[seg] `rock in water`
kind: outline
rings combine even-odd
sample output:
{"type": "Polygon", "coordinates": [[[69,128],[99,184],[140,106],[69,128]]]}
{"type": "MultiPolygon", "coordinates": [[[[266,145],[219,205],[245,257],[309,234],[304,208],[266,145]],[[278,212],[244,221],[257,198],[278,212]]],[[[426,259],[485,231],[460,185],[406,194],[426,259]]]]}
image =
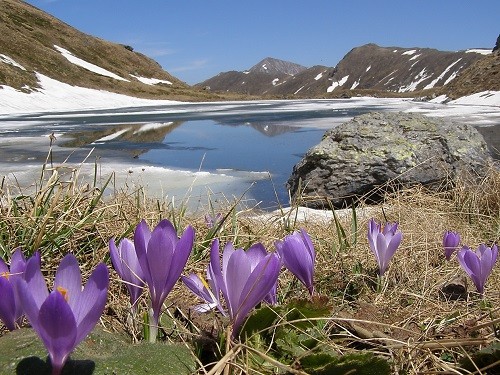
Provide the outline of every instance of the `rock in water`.
{"type": "Polygon", "coordinates": [[[327,200],[337,207],[348,206],[361,197],[374,202],[380,199],[389,182],[391,189],[418,184],[433,188],[442,187],[443,183],[454,179],[462,173],[471,173],[480,176],[493,161],[483,137],[473,126],[411,113],[374,112],[358,116],[347,122],[326,132],[321,142],[309,150],[300,162],[294,166],[292,174],[287,184],[292,196],[299,204],[315,208],[328,207],[327,200]]]}

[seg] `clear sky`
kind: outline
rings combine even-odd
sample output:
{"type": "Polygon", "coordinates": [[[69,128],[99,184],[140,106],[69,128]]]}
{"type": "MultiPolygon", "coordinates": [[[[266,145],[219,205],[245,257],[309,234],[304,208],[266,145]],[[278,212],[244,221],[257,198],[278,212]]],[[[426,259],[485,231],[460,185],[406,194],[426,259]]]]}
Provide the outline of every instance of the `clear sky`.
{"type": "Polygon", "coordinates": [[[426,47],[449,51],[477,48],[493,48],[500,31],[500,0],[252,0],[245,1],[233,0],[55,0],[29,0],[26,1],[85,33],[110,41],[129,45],[159,62],[166,71],[189,84],[195,84],[224,71],[248,69],[266,57],[273,57],[310,67],[316,65],[335,66],[352,48],[368,43],[375,43],[381,46],[412,47],[426,47]]]}

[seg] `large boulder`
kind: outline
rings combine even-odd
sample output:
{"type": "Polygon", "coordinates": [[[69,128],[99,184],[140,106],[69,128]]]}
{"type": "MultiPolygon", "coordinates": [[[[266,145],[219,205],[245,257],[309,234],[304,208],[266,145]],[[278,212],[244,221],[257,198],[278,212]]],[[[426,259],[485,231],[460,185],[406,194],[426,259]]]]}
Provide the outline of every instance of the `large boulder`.
{"type": "Polygon", "coordinates": [[[348,206],[358,198],[363,197],[367,200],[377,201],[384,192],[376,189],[386,186],[393,188],[418,184],[434,187],[442,186],[444,182],[452,180],[464,172],[481,175],[487,165],[493,162],[484,139],[473,126],[410,113],[375,112],[358,116],[347,122],[326,132],[321,142],[309,150],[300,162],[294,166],[292,174],[288,181],[288,188],[294,198],[302,198],[299,203],[310,207],[321,208],[328,206],[327,200],[337,207],[348,206]]]}

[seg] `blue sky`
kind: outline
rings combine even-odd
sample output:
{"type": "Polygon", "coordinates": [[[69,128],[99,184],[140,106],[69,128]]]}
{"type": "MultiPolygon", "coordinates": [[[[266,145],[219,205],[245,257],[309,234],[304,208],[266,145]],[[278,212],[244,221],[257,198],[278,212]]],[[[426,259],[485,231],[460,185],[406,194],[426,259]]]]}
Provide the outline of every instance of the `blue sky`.
{"type": "Polygon", "coordinates": [[[426,47],[449,51],[473,48],[492,48],[500,31],[498,19],[500,8],[500,0],[342,0],[288,0],[251,0],[247,1],[229,0],[198,1],[182,0],[114,0],[29,0],[26,1],[85,33],[110,41],[129,45],[159,62],[166,71],[189,84],[195,84],[224,71],[248,69],[267,56],[300,64],[309,67],[316,65],[335,66],[352,48],[368,43],[375,43],[382,46],[413,47],[426,47]]]}

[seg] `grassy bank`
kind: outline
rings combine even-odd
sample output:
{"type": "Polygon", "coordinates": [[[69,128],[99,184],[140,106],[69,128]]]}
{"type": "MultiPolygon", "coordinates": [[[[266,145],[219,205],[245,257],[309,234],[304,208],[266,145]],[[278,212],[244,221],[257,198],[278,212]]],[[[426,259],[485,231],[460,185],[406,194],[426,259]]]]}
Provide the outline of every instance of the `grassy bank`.
{"type": "MultiPolygon", "coordinates": [[[[217,237],[223,244],[229,241],[245,249],[257,242],[262,242],[269,251],[274,251],[274,242],[300,228],[307,229],[316,250],[315,294],[311,299],[305,288],[286,270],[280,274],[278,290],[278,305],[257,310],[242,331],[248,336],[228,343],[225,334],[227,320],[214,312],[199,315],[191,307],[200,302],[180,281],[166,300],[159,334],[164,342],[186,342],[199,365],[199,373],[219,373],[229,369],[236,374],[299,373],[346,373],[353,368],[371,372],[378,365],[382,374],[389,365],[390,373],[486,373],[499,366],[498,349],[500,342],[500,271],[498,262],[488,280],[482,299],[453,255],[450,261],[445,260],[442,245],[443,234],[447,229],[461,233],[461,243],[475,249],[483,242],[490,246],[500,239],[500,173],[495,168],[479,182],[464,179],[436,193],[418,187],[385,194],[385,202],[373,207],[361,205],[354,210],[339,211],[330,219],[300,219],[295,209],[258,216],[254,211],[237,208],[230,201],[220,212],[223,218],[214,228],[206,227],[205,214],[214,214],[207,199],[206,212],[189,213],[182,205],[150,198],[142,189],[104,194],[106,187],[79,183],[77,170],[63,179],[61,170],[46,168],[30,193],[24,194],[22,190],[3,181],[0,196],[0,256],[7,260],[15,248],[22,247],[26,256],[40,250],[45,276],[52,278],[61,258],[69,252],[76,255],[85,278],[103,259],[110,267],[108,241],[112,238],[132,238],[135,225],[144,218],[152,227],[161,219],[170,219],[179,233],[189,224],[196,229],[195,245],[184,273],[205,273],[211,240],[217,237]],[[398,222],[404,238],[383,279],[377,278],[377,264],[366,239],[368,220],[373,217],[382,222],[398,222]],[[467,286],[468,291],[453,299],[445,287],[459,289],[467,286]],[[494,352],[495,344],[497,354],[479,356],[481,350],[488,348],[494,352]]],[[[112,270],[107,306],[99,324],[107,331],[127,335],[132,343],[143,340],[143,314],[131,316],[126,289],[112,270]]],[[[137,305],[139,312],[148,310],[146,292],[137,305]]],[[[7,331],[0,325],[0,336],[7,331]]]]}

